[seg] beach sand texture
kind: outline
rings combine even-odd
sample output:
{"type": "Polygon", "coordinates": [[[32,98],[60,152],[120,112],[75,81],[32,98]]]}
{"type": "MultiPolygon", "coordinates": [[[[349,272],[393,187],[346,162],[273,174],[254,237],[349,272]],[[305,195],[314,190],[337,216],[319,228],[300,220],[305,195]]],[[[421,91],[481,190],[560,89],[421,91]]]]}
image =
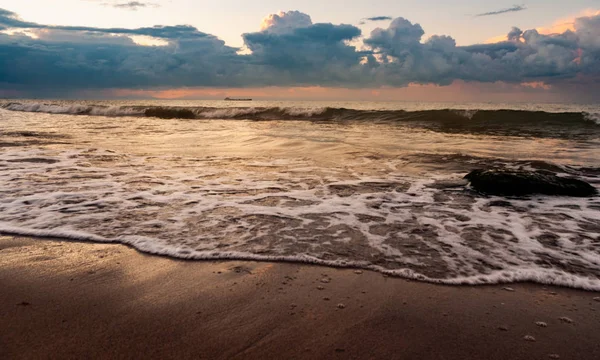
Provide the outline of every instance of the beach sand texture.
{"type": "Polygon", "coordinates": [[[87,243],[6,236],[0,238],[0,359],[109,358],[304,359],[600,359],[600,302],[597,293],[531,284],[518,284],[470,287],[433,285],[384,276],[374,272],[283,263],[229,261],[225,262],[183,261],[143,254],[122,245],[87,243]]]}

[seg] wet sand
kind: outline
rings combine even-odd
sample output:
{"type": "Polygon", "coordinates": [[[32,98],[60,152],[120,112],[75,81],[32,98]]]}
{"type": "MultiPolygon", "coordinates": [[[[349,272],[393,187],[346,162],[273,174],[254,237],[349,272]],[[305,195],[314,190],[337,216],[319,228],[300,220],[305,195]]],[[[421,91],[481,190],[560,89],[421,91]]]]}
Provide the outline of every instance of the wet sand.
{"type": "Polygon", "coordinates": [[[225,262],[203,262],[181,261],[143,254],[122,245],[86,243],[5,236],[0,239],[0,358],[142,358],[263,359],[267,358],[306,359],[589,359],[600,358],[600,294],[531,284],[519,284],[467,287],[440,286],[387,277],[377,273],[294,264],[229,261],[225,262]]]}

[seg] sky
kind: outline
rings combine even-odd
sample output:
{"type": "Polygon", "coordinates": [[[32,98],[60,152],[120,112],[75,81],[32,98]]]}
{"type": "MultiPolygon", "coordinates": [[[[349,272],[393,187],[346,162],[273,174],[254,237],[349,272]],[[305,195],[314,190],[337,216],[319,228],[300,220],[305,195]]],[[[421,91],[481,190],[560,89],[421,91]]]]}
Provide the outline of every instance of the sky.
{"type": "Polygon", "coordinates": [[[437,0],[304,1],[272,0],[239,1],[145,0],[0,0],[0,97],[181,98],[219,98],[223,96],[249,96],[261,98],[354,100],[473,101],[600,101],[600,0],[531,0],[521,4],[513,1],[437,0]]]}

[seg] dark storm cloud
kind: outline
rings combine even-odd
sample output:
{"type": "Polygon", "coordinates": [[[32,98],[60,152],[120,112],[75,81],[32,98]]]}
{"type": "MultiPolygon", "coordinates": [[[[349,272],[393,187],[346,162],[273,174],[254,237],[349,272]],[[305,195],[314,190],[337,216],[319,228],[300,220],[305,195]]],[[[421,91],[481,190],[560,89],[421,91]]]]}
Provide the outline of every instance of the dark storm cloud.
{"type": "Polygon", "coordinates": [[[243,38],[247,47],[253,52],[252,57],[256,63],[268,64],[277,67],[292,69],[304,69],[311,68],[317,65],[323,66],[333,59],[344,63],[353,64],[360,60],[360,56],[354,48],[343,43],[358,36],[362,33],[358,28],[348,25],[316,24],[307,27],[297,28],[288,33],[276,34],[265,31],[244,34],[243,38]]]}
{"type": "Polygon", "coordinates": [[[248,54],[240,54],[238,48],[229,47],[221,40],[187,25],[150,27],[134,29],[113,29],[66,26],[50,26],[25,22],[9,11],[0,10],[0,26],[24,31],[0,35],[0,89],[61,89],[65,90],[119,88],[200,86],[221,87],[296,86],[307,85],[354,87],[405,86],[411,83],[447,85],[456,80],[486,82],[544,82],[548,84],[567,84],[573,89],[579,82],[584,90],[600,75],[600,16],[580,18],[575,23],[576,30],[546,36],[534,30],[511,29],[503,43],[458,46],[450,36],[434,36],[424,40],[424,28],[403,18],[396,18],[385,28],[377,28],[361,40],[361,30],[352,25],[314,24],[308,15],[298,12],[278,13],[267,18],[262,31],[242,34],[248,54]],[[167,46],[140,46],[131,41],[130,35],[146,35],[167,40],[167,46]],[[38,34],[38,39],[27,36],[25,30],[38,34]]]}
{"type": "Polygon", "coordinates": [[[281,85],[281,81],[297,84],[315,84],[321,82],[331,84],[343,84],[352,80],[348,78],[350,69],[358,67],[362,54],[354,49],[356,48],[345,43],[361,35],[360,29],[350,25],[312,24],[312,25],[296,28],[283,33],[264,31],[244,34],[243,38],[247,47],[252,51],[252,55],[248,57],[253,67],[258,68],[262,71],[268,70],[263,77],[270,85],[281,85]]]}
{"type": "Polygon", "coordinates": [[[514,12],[518,12],[523,11],[527,9],[525,6],[521,5],[515,5],[513,7],[494,11],[488,12],[483,13],[475,15],[477,17],[491,16],[504,14],[514,12]]]}

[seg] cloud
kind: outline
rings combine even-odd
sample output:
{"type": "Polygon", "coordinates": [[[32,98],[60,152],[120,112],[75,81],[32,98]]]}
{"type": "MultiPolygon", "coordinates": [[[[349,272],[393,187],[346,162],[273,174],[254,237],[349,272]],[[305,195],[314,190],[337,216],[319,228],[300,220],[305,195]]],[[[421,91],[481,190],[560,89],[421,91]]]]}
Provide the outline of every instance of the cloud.
{"type": "Polygon", "coordinates": [[[270,85],[277,85],[284,81],[299,84],[312,84],[319,81],[340,84],[349,81],[349,68],[358,67],[362,55],[354,47],[347,44],[347,42],[361,35],[361,30],[352,25],[314,24],[308,15],[295,11],[272,15],[263,20],[260,32],[242,34],[246,47],[253,53],[248,58],[254,69],[263,73],[262,77],[270,85]]]}
{"type": "Polygon", "coordinates": [[[363,25],[367,23],[368,22],[388,21],[394,20],[393,19],[393,17],[387,16],[375,16],[373,17],[363,18],[359,23],[359,25],[363,25]]]}
{"type": "Polygon", "coordinates": [[[377,28],[371,32],[371,37],[365,40],[365,44],[382,52],[392,56],[400,56],[408,50],[417,48],[421,46],[420,41],[425,32],[419,24],[413,24],[409,21],[403,18],[395,18],[387,29],[377,28]]]}
{"type": "Polygon", "coordinates": [[[543,34],[536,30],[511,29],[503,42],[459,47],[452,37],[440,35],[424,38],[425,31],[420,25],[403,18],[396,18],[390,24],[363,35],[357,27],[345,24],[313,23],[309,15],[296,11],[282,12],[265,17],[259,31],[242,34],[248,53],[240,54],[238,48],[229,47],[220,39],[188,25],[146,27],[134,29],[44,25],[21,20],[15,13],[0,9],[0,27],[11,29],[11,35],[0,32],[0,90],[14,89],[26,92],[77,91],[82,89],[204,87],[314,86],[355,88],[403,87],[414,84],[448,85],[458,81],[467,82],[521,84],[545,84],[531,89],[538,91],[561,88],[593,94],[598,87],[600,73],[600,15],[584,16],[574,21],[573,29],[555,34],[543,34]],[[164,46],[140,46],[131,39],[141,35],[163,39],[164,46]]]}
{"type": "Polygon", "coordinates": [[[510,41],[514,42],[519,40],[523,34],[523,31],[520,29],[516,27],[513,27],[509,33],[508,33],[506,38],[509,42],[510,41]]]}
{"type": "Polygon", "coordinates": [[[0,11],[0,23],[14,29],[29,29],[37,38],[0,34],[0,83],[18,89],[41,91],[98,88],[178,85],[182,86],[199,84],[218,87],[225,77],[235,85],[235,72],[244,68],[235,65],[238,49],[227,46],[222,40],[186,25],[170,26],[158,26],[134,29],[112,28],[98,28],[71,26],[51,26],[21,21],[15,14],[8,11],[0,11]],[[170,40],[167,46],[153,47],[135,45],[130,37],[143,35],[170,40]]]}
{"type": "Polygon", "coordinates": [[[308,27],[313,24],[310,16],[298,11],[290,11],[288,12],[280,12],[276,14],[271,14],[263,19],[260,27],[261,31],[265,31],[271,33],[281,34],[293,32],[296,29],[304,27],[308,27]]]}
{"type": "Polygon", "coordinates": [[[114,7],[114,8],[125,9],[135,11],[141,8],[152,7],[158,7],[158,4],[154,3],[143,2],[135,1],[128,1],[130,2],[121,3],[117,3],[109,4],[111,3],[106,3],[103,5],[114,7]]]}
{"type": "Polygon", "coordinates": [[[21,20],[16,13],[0,8],[0,24],[8,28],[28,28],[39,26],[34,23],[29,23],[21,20]]]}
{"type": "Polygon", "coordinates": [[[151,8],[149,7],[156,8],[161,6],[157,3],[153,2],[139,1],[132,1],[112,0],[108,0],[111,2],[106,2],[106,0],[86,0],[84,1],[100,3],[101,1],[100,5],[108,7],[112,7],[117,9],[121,9],[133,11],[136,11],[143,8],[151,8]]]}
{"type": "Polygon", "coordinates": [[[364,20],[369,21],[384,21],[393,20],[393,17],[387,16],[374,16],[376,17],[372,17],[364,18],[364,20]]]}
{"type": "Polygon", "coordinates": [[[516,5],[512,7],[489,12],[487,12],[475,15],[475,17],[479,17],[490,16],[499,15],[514,12],[518,12],[523,11],[527,9],[525,6],[521,5],[516,5]]]}
{"type": "Polygon", "coordinates": [[[80,26],[66,26],[46,25],[23,21],[14,13],[0,8],[0,25],[8,28],[29,29],[57,30],[79,32],[90,32],[110,34],[137,35],[156,37],[168,39],[195,38],[200,38],[213,36],[199,31],[194,27],[188,25],[166,26],[158,26],[133,29],[119,28],[100,28],[80,26]]]}
{"type": "Polygon", "coordinates": [[[501,81],[510,83],[539,82],[550,84],[557,83],[583,76],[596,76],[600,70],[600,56],[596,55],[600,47],[596,40],[596,31],[600,31],[600,16],[579,19],[576,32],[568,31],[561,34],[544,35],[535,30],[522,31],[517,28],[511,29],[505,42],[468,46],[457,46],[453,38],[445,36],[434,36],[422,43],[423,30],[420,26],[402,18],[395,19],[387,29],[375,29],[363,43],[374,50],[374,54],[380,61],[370,63],[378,77],[380,85],[405,86],[411,83],[447,85],[457,80],[485,82],[494,82],[501,81]]]}

